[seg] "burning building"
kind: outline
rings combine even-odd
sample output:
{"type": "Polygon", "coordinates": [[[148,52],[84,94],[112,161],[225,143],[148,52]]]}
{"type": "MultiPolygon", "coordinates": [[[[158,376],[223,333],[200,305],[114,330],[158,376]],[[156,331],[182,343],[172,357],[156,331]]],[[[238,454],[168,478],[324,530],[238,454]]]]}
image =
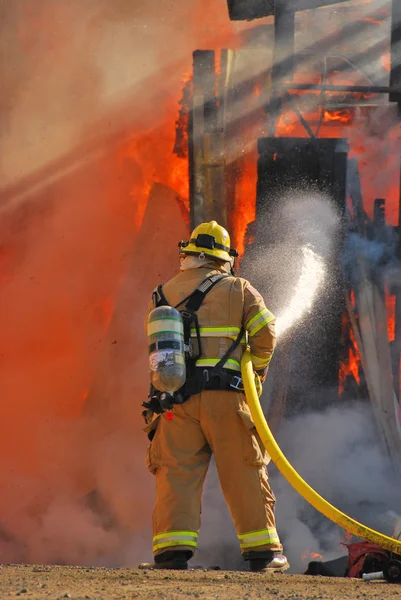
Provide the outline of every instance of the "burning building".
{"type": "MultiPolygon", "coordinates": [[[[290,381],[309,380],[308,390],[337,389],[340,398],[369,396],[385,447],[392,457],[396,471],[400,475],[401,441],[399,378],[398,287],[387,272],[398,260],[400,177],[398,131],[400,59],[399,54],[399,8],[396,2],[244,2],[232,0],[227,6],[232,20],[266,19],[248,33],[242,47],[232,50],[194,52],[193,101],[189,124],[191,217],[194,224],[215,216],[231,227],[241,251],[245,250],[242,268],[253,276],[278,315],[295,289],[286,290],[282,275],[283,261],[290,280],[296,280],[301,244],[312,244],[317,235],[312,221],[319,206],[306,203],[306,196],[321,196],[337,215],[340,225],[327,233],[333,244],[324,247],[327,283],[290,344],[288,340],[277,354],[277,369],[282,375],[284,362],[302,364],[302,373],[286,368],[290,381]],[[298,205],[298,226],[285,215],[285,204],[298,205]],[[290,257],[270,260],[284,246],[290,257]],[[369,255],[373,248],[382,255],[373,266],[369,255]],[[362,38],[373,43],[357,48],[362,38]],[[303,348],[297,361],[296,346],[303,348]],[[294,239],[290,250],[289,235],[294,239]]],[[[274,422],[282,412],[285,396],[289,408],[304,407],[297,388],[283,390],[283,377],[271,396],[277,400],[271,407],[274,422]]]]}

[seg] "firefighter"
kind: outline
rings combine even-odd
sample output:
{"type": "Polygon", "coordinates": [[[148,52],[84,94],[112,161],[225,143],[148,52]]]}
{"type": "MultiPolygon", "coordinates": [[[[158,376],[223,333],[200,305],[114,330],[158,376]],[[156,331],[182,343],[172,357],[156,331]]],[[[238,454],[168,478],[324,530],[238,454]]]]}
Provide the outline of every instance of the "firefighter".
{"type": "Polygon", "coordinates": [[[151,566],[158,569],[184,569],[196,550],[200,523],[202,489],[212,453],[215,459],[221,487],[235,526],[243,558],[249,562],[251,571],[284,571],[289,567],[276,528],[274,512],[275,498],[269,484],[266,468],[269,458],[256,431],[245,397],[241,378],[240,363],[246,343],[250,346],[256,381],[260,394],[276,342],[274,315],[266,308],[262,297],[245,279],[235,276],[233,268],[237,252],[230,248],[230,236],[216,221],[198,225],[192,233],[189,242],[180,242],[180,273],[155,291],[148,313],[156,306],[163,304],[183,308],[183,304],[200,285],[208,281],[215,282],[209,291],[204,293],[190,329],[191,340],[200,335],[201,351],[192,365],[187,365],[187,380],[183,390],[172,410],[158,410],[152,405],[145,403],[152,413],[145,430],[151,440],[147,455],[147,467],[156,478],[156,499],[153,517],[153,544],[154,562],[151,566]]]}

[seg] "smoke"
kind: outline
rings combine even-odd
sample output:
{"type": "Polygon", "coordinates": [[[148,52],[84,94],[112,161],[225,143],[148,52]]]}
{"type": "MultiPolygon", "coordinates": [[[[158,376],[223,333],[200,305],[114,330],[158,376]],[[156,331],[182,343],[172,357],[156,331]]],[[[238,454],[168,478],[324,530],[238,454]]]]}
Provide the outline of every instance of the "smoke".
{"type": "Polygon", "coordinates": [[[162,7],[154,1],[131,4],[118,0],[111,5],[107,0],[92,0],[84,5],[77,0],[66,3],[39,0],[33,5],[25,0],[2,4],[2,42],[12,60],[2,62],[3,105],[0,120],[1,141],[0,145],[2,185],[7,186],[77,149],[82,144],[98,145],[113,135],[126,135],[154,130],[168,118],[173,117],[171,125],[174,131],[174,118],[170,108],[177,110],[184,76],[190,71],[192,51],[198,47],[221,46],[235,40],[236,32],[247,26],[229,23],[225,1],[219,3],[178,0],[162,7]],[[211,22],[219,31],[212,34],[211,22]]]}
{"type": "Polygon", "coordinates": [[[361,279],[365,276],[358,268],[358,260],[363,259],[368,266],[370,273],[391,285],[401,283],[400,276],[400,263],[396,256],[396,238],[386,227],[387,239],[383,240],[377,239],[369,239],[353,232],[347,237],[342,256],[343,267],[345,275],[352,284],[360,283],[361,279]]]}
{"type": "Polygon", "coordinates": [[[193,49],[228,44],[242,26],[229,23],[225,3],[176,0],[167,6],[154,1],[138,3],[101,0],[64,2],[18,0],[0,3],[1,52],[9,58],[1,61],[0,136],[0,211],[2,215],[0,253],[1,308],[0,372],[2,395],[2,417],[0,425],[0,480],[1,486],[0,549],[3,562],[58,562],[131,566],[151,556],[151,510],[154,482],[145,467],[146,438],[140,413],[148,382],[143,317],[152,288],[172,275],[177,267],[173,240],[188,235],[177,202],[187,163],[173,162],[175,126],[184,79],[191,69],[193,49]],[[150,222],[142,224],[154,181],[160,183],[150,222]]]}
{"type": "MultiPolygon", "coordinates": [[[[285,420],[280,431],[278,441],[285,455],[304,479],[321,495],[339,509],[372,528],[391,536],[395,523],[393,511],[398,512],[399,489],[387,457],[382,451],[375,426],[373,414],[369,403],[354,403],[350,406],[332,406],[321,412],[311,412],[285,420]]],[[[346,554],[346,549],[340,546],[341,542],[349,543],[343,530],[323,517],[302,499],[280,475],[274,474],[272,484],[277,498],[276,513],[279,531],[292,567],[292,572],[304,572],[313,552],[321,554],[324,560],[330,560],[346,554]]]]}

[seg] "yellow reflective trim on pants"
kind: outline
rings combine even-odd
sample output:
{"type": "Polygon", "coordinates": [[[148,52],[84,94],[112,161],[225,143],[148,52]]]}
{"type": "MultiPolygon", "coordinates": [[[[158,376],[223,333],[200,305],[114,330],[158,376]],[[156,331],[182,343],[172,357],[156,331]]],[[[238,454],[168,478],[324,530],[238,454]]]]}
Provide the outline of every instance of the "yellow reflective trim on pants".
{"type": "Polygon", "coordinates": [[[266,309],[263,309],[256,315],[247,323],[246,328],[250,337],[256,334],[261,329],[275,319],[274,315],[266,309]]]}
{"type": "MultiPolygon", "coordinates": [[[[201,367],[203,366],[208,367],[212,367],[216,365],[220,362],[221,358],[206,358],[204,359],[200,359],[196,362],[196,366],[201,367]]],[[[238,360],[232,359],[227,359],[223,366],[224,368],[231,369],[236,371],[240,371],[240,364],[238,360]]]]}
{"type": "Polygon", "coordinates": [[[174,542],[166,542],[155,544],[154,543],[152,550],[154,554],[157,550],[158,550],[171,547],[182,546],[190,546],[196,548],[197,546],[197,542],[189,541],[176,541],[174,542]]]}
{"type": "Polygon", "coordinates": [[[179,546],[186,546],[197,547],[197,543],[198,535],[196,532],[186,531],[172,531],[159,534],[153,537],[153,552],[165,548],[179,546]]]}
{"type": "Polygon", "coordinates": [[[264,545],[279,544],[280,540],[276,528],[270,528],[238,535],[239,540],[241,549],[245,549],[264,545]]]}

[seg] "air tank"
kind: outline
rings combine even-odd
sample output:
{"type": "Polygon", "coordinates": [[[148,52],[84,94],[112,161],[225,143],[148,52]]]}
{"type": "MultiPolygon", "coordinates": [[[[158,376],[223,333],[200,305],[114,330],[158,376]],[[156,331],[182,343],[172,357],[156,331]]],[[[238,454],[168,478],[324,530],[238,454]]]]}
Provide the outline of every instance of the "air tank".
{"type": "Polygon", "coordinates": [[[184,385],[186,378],[185,353],[184,350],[184,334],[183,323],[180,312],[174,308],[169,306],[163,306],[153,309],[149,315],[148,326],[149,366],[152,386],[161,392],[168,392],[173,393],[177,391],[184,385]]]}

